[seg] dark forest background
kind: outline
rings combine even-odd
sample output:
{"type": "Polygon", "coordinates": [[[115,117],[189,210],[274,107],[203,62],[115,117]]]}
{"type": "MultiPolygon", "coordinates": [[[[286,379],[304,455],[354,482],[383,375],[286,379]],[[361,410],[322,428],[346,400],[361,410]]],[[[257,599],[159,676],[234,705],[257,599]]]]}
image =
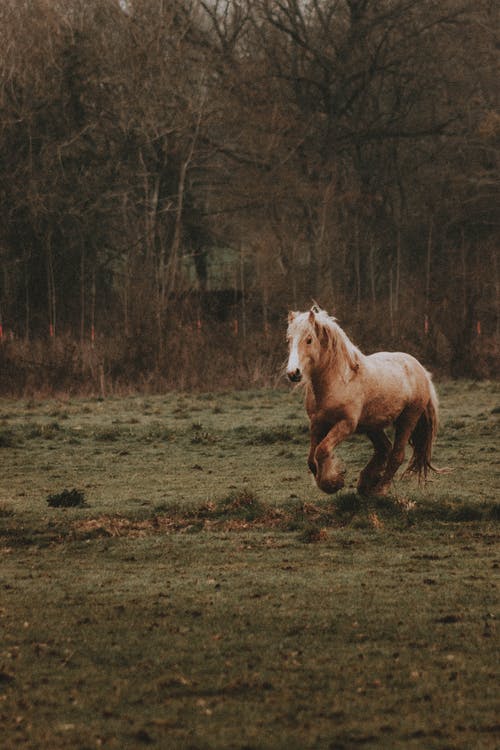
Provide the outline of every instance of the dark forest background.
{"type": "Polygon", "coordinates": [[[0,6],[0,358],[0,392],[9,393],[67,390],[105,393],[122,389],[205,388],[259,385],[276,378],[285,353],[283,344],[286,309],[310,306],[312,298],[334,313],[357,344],[366,350],[406,348],[440,374],[492,377],[498,364],[499,284],[498,258],[500,121],[498,3],[491,0],[62,0],[3,0],[0,6]]]}

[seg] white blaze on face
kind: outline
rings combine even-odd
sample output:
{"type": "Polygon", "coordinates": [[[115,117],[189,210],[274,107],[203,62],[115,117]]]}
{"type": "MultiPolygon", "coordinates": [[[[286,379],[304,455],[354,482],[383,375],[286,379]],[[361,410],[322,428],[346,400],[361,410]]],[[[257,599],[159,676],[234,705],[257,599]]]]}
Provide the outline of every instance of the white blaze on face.
{"type": "Polygon", "coordinates": [[[294,337],[289,340],[289,357],[287,367],[287,374],[290,379],[300,373],[300,365],[298,345],[298,337],[294,337]]]}
{"type": "Polygon", "coordinates": [[[299,382],[303,376],[303,369],[301,359],[301,352],[300,343],[304,335],[303,326],[302,315],[291,314],[287,334],[289,349],[289,355],[287,367],[287,377],[293,382],[299,382]]]}

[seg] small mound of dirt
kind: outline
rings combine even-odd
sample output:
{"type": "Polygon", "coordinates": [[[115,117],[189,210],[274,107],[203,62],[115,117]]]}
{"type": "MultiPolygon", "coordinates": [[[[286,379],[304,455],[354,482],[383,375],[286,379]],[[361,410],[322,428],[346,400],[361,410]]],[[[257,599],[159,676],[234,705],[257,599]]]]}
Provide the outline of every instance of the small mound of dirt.
{"type": "Polygon", "coordinates": [[[85,505],[84,492],[76,489],[68,490],[66,489],[61,492],[50,495],[47,498],[47,502],[50,507],[81,507],[85,505]]]}

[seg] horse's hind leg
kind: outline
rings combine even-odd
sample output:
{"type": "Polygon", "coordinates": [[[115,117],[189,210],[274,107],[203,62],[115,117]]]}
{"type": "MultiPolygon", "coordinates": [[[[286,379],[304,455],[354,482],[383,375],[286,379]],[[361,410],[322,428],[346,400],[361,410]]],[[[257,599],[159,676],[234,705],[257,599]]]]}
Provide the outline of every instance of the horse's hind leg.
{"type": "Polygon", "coordinates": [[[422,413],[422,408],[407,407],[400,415],[395,422],[395,434],[393,447],[388,457],[386,466],[382,476],[373,489],[373,494],[386,495],[389,490],[391,482],[405,458],[405,450],[411,435],[422,413]]]}
{"type": "Polygon", "coordinates": [[[375,453],[360,475],[357,487],[359,494],[369,495],[373,491],[377,484],[381,480],[387,464],[388,458],[391,453],[392,445],[389,439],[383,430],[370,430],[365,433],[372,443],[375,449],[375,453]]]}

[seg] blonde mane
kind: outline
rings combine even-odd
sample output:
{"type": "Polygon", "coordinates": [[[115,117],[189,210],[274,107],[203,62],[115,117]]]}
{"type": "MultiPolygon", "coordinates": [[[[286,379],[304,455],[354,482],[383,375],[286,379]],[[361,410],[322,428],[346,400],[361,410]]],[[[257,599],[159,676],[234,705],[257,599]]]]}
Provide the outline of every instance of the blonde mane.
{"type": "Polygon", "coordinates": [[[323,328],[328,340],[327,347],[332,356],[332,362],[339,369],[344,369],[343,375],[346,379],[350,379],[350,371],[357,372],[362,355],[360,350],[355,346],[333,316],[328,315],[326,311],[316,308],[318,310],[315,314],[317,323],[323,328]]]}

